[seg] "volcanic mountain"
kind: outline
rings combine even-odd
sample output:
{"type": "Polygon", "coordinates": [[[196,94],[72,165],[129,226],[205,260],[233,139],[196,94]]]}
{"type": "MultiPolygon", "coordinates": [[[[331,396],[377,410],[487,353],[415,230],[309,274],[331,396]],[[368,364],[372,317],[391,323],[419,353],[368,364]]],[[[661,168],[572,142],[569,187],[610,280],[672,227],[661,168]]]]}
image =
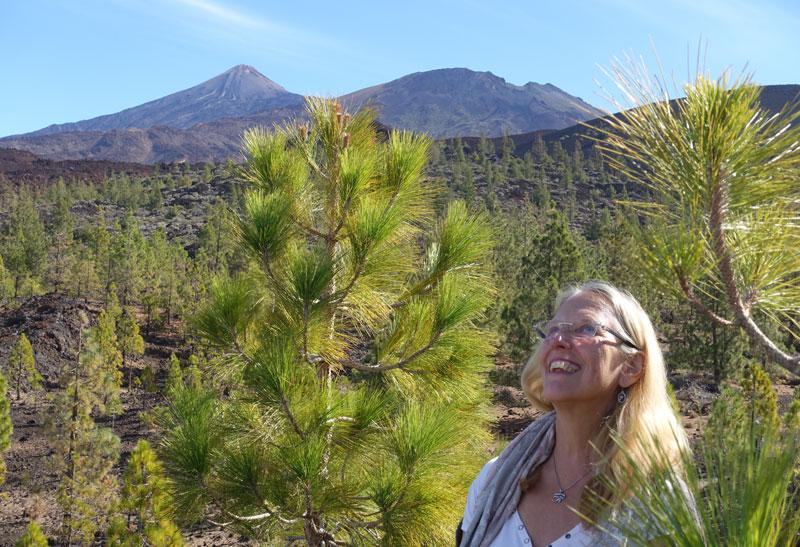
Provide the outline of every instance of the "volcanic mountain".
{"type": "Polygon", "coordinates": [[[463,68],[450,68],[414,73],[389,82],[366,88],[340,97],[344,105],[354,108],[369,105],[377,110],[381,122],[391,127],[428,132],[432,137],[480,136],[495,137],[544,129],[561,129],[604,115],[602,111],[552,85],[529,82],[522,86],[513,85],[490,72],[477,72],[463,68]]]}
{"type": "Polygon", "coordinates": [[[115,113],[77,122],[52,125],[24,136],[28,137],[78,131],[104,131],[135,128],[144,129],[159,126],[185,129],[200,123],[205,123],[228,117],[242,117],[266,111],[303,104],[303,96],[288,91],[248,65],[237,65],[221,74],[194,87],[115,113]]]}
{"type": "MultiPolygon", "coordinates": [[[[265,126],[303,115],[303,96],[287,91],[249,66],[239,65],[193,88],[113,114],[78,122],[50,126],[32,133],[0,139],[0,147],[17,148],[54,160],[93,159],[145,163],[180,161],[220,161],[229,158],[240,159],[241,135],[247,128],[259,125],[265,126]]],[[[517,87],[494,74],[458,68],[420,72],[342,96],[341,100],[351,110],[367,105],[376,109],[379,121],[386,126],[427,132],[436,137],[482,135],[493,137],[542,129],[559,130],[602,114],[599,110],[549,84],[530,83],[517,87]]]]}

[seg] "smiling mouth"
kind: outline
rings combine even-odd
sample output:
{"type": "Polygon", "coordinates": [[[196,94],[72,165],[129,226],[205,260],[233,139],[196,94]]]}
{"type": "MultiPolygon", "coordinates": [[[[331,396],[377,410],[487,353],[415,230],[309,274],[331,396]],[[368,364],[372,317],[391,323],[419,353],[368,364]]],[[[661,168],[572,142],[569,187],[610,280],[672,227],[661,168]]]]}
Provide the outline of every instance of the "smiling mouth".
{"type": "Polygon", "coordinates": [[[561,360],[555,360],[550,363],[549,367],[549,371],[552,372],[561,371],[567,373],[572,373],[576,372],[581,368],[576,365],[567,361],[561,360]]]}

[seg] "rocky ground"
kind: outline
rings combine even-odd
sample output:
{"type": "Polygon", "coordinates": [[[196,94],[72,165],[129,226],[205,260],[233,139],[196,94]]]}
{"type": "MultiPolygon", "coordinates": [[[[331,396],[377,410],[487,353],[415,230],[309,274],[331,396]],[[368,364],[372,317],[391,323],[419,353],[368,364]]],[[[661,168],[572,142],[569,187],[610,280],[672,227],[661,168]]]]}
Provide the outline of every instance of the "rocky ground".
{"type": "Polygon", "coordinates": [[[56,161],[43,158],[26,151],[7,148],[0,148],[0,179],[16,185],[26,184],[35,187],[47,186],[54,183],[60,178],[68,182],[74,180],[101,182],[108,176],[115,173],[125,173],[131,176],[147,176],[153,173],[154,167],[150,165],[110,161],[86,160],[74,160],[56,161]]]}

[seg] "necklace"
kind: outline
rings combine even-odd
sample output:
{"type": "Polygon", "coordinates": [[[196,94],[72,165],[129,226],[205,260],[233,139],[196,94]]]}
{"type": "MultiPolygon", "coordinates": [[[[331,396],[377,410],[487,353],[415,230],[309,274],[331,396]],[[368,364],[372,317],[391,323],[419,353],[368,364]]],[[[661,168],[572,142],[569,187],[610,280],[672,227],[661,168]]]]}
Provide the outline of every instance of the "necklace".
{"type": "Polygon", "coordinates": [[[561,504],[567,497],[566,492],[572,488],[591,473],[592,470],[591,465],[586,472],[564,489],[561,483],[557,468],[557,462],[555,458],[553,458],[554,468],[556,480],[559,487],[558,491],[553,493],[552,500],[555,504],[561,504]]]}

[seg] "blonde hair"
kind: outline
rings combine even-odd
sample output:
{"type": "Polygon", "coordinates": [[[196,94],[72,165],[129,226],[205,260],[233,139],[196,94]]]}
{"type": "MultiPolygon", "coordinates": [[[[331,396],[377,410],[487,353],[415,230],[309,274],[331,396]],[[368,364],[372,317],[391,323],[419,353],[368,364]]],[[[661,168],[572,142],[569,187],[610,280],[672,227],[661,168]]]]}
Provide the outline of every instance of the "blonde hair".
{"type": "MultiPolygon", "coordinates": [[[[630,494],[627,487],[633,472],[649,474],[657,464],[680,467],[689,447],[685,432],[671,404],[664,361],[651,320],[638,301],[629,293],[605,282],[591,281],[582,285],[569,287],[559,294],[555,302],[556,311],[566,300],[579,293],[593,293],[602,297],[619,324],[622,334],[637,346],[639,350],[623,345],[619,346],[622,351],[633,354],[640,352],[643,358],[643,373],[637,382],[626,389],[627,401],[617,406],[604,421],[604,426],[594,439],[593,445],[601,457],[598,466],[598,473],[586,488],[594,492],[607,503],[616,506],[630,494]]],[[[522,389],[535,407],[548,412],[554,407],[543,398],[543,381],[540,363],[542,345],[539,345],[524,366],[521,376],[522,389]]],[[[594,518],[601,507],[582,504],[584,514],[594,518]]],[[[535,482],[535,471],[529,479],[535,482]]]]}

